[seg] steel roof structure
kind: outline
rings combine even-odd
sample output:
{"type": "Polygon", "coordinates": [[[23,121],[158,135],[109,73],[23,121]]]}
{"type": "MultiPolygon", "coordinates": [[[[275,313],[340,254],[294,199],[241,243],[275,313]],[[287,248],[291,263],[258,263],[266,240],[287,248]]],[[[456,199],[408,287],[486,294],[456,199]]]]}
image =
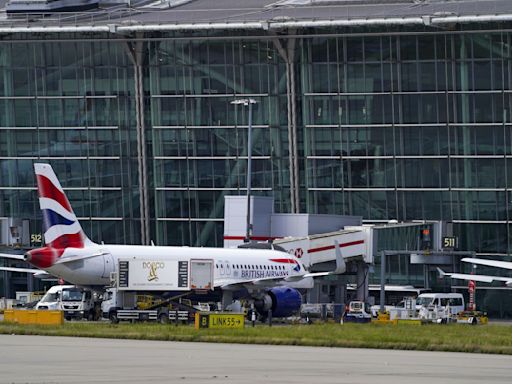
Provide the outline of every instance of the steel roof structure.
{"type": "MultiPolygon", "coordinates": [[[[294,28],[323,27],[377,26],[396,25],[441,26],[456,23],[481,22],[506,22],[512,20],[512,1],[507,0],[276,0],[133,0],[121,3],[101,3],[98,9],[80,13],[18,14],[14,18],[4,13],[0,15],[0,33],[25,32],[111,32],[158,31],[172,30],[191,31],[219,29],[256,30],[280,30],[294,28]]],[[[0,6],[4,11],[7,3],[2,0],[0,6]]],[[[27,2],[32,0],[9,0],[27,2]]]]}

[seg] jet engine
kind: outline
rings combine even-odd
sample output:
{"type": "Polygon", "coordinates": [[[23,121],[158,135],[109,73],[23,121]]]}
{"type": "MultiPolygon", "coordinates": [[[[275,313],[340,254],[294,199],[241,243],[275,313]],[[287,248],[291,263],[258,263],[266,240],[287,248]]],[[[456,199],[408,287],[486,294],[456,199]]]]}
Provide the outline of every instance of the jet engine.
{"type": "Polygon", "coordinates": [[[277,287],[271,289],[254,301],[255,308],[259,314],[265,317],[268,315],[268,310],[272,309],[272,317],[288,317],[299,311],[302,303],[302,298],[300,292],[295,289],[287,287],[277,287]]]}

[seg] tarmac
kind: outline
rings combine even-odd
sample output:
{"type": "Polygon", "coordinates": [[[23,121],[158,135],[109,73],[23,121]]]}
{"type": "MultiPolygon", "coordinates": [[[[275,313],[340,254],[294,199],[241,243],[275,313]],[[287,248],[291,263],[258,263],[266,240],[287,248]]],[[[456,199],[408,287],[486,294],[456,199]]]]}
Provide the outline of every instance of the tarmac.
{"type": "Polygon", "coordinates": [[[412,383],[418,384],[447,383],[510,383],[512,379],[512,356],[456,353],[308,347],[175,342],[12,335],[0,335],[0,383],[149,383],[168,382],[191,383],[285,383],[302,384],[345,383],[358,384],[377,383],[381,384],[412,383]]]}

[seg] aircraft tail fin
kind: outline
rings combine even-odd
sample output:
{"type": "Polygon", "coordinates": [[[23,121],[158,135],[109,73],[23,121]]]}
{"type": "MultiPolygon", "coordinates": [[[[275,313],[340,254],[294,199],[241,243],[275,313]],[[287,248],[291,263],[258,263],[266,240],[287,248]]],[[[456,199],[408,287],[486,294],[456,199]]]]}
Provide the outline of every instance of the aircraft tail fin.
{"type": "Polygon", "coordinates": [[[73,210],[59,181],[50,164],[35,163],[34,168],[37,180],[38,191],[40,207],[43,215],[43,227],[45,243],[51,248],[64,249],[68,247],[83,248],[89,245],[93,244],[86,236],[73,210]]]}

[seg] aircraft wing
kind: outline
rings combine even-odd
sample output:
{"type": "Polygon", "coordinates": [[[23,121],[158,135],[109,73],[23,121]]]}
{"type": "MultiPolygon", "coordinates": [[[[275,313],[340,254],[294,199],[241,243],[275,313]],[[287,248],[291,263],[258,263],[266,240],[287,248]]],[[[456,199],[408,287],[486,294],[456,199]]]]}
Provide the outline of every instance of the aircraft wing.
{"type": "Polygon", "coordinates": [[[512,285],[512,277],[493,276],[489,275],[474,275],[470,274],[452,273],[447,273],[437,267],[439,275],[443,278],[446,276],[454,279],[478,281],[479,282],[491,283],[494,281],[502,281],[508,286],[512,285]]]}
{"type": "Polygon", "coordinates": [[[16,254],[14,254],[0,253],[0,258],[6,258],[18,260],[24,260],[24,255],[16,254]]]}
{"type": "Polygon", "coordinates": [[[46,272],[46,271],[38,269],[21,268],[13,267],[0,267],[0,272],[1,270],[13,272],[31,273],[35,276],[33,277],[44,278],[50,276],[52,276],[46,272]]]}
{"type": "Polygon", "coordinates": [[[463,258],[462,261],[474,264],[481,265],[489,266],[506,269],[511,269],[512,271],[512,262],[500,261],[496,260],[492,260],[473,258],[463,258]]]}

